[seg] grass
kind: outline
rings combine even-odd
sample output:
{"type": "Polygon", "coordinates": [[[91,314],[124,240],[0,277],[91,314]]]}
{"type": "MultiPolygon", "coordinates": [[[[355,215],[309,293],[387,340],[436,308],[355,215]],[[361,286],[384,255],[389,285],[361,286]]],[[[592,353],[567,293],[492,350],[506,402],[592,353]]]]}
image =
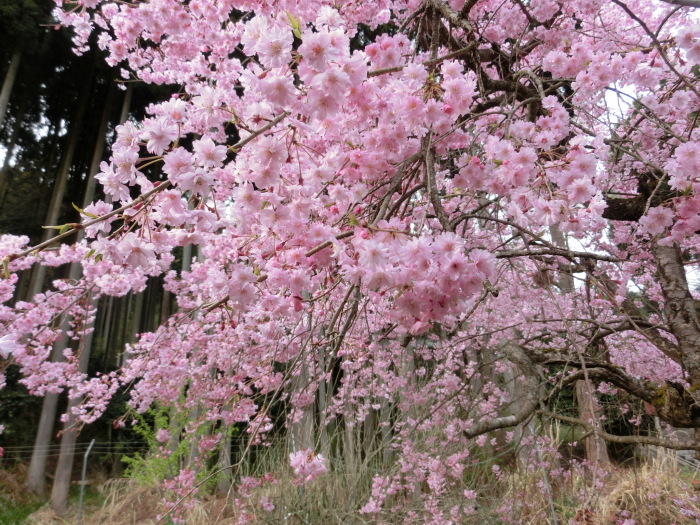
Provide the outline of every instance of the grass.
{"type": "MultiPolygon", "coordinates": [[[[440,495],[438,504],[441,509],[459,509],[459,516],[452,522],[464,525],[498,524],[523,525],[575,524],[616,525],[627,522],[637,525],[696,524],[700,517],[700,493],[696,491],[698,472],[678,465],[673,454],[661,453],[650,459],[635,461],[625,468],[617,467],[607,476],[598,478],[576,461],[564,464],[556,453],[562,431],[550,433],[539,453],[532,453],[529,460],[515,464],[494,456],[475,454],[462,479],[440,495]],[[464,496],[464,490],[474,490],[477,499],[467,502],[464,496]]],[[[243,466],[239,474],[257,479],[267,472],[274,473],[274,479],[252,484],[246,489],[219,495],[203,491],[197,501],[191,500],[181,517],[187,525],[231,524],[244,520],[252,525],[303,524],[344,525],[426,523],[424,503],[431,493],[427,483],[403,488],[388,499],[386,508],[376,515],[363,515],[358,511],[369,499],[374,475],[396,473],[396,466],[383,468],[379,462],[359,461],[351,466],[334,459],[330,471],[317,480],[302,487],[295,485],[289,467],[285,445],[282,441],[257,452],[256,462],[243,466]]],[[[137,480],[120,479],[108,481],[86,491],[82,525],[153,525],[164,511],[164,491],[158,486],[137,480]]],[[[20,496],[23,489],[15,477],[0,469],[0,524],[61,525],[75,523],[79,487],[72,487],[70,515],[58,518],[39,502],[20,496]]]]}
{"type": "MultiPolygon", "coordinates": [[[[39,525],[75,523],[77,515],[80,488],[77,484],[71,486],[69,497],[69,514],[60,518],[55,516],[45,501],[28,493],[25,487],[26,469],[24,465],[19,464],[7,469],[0,468],[0,525],[15,525],[26,524],[39,525]]],[[[83,502],[84,515],[94,513],[104,503],[104,497],[94,486],[88,485],[84,493],[83,502]]]]}
{"type": "Polygon", "coordinates": [[[0,496],[0,525],[18,525],[26,523],[28,517],[42,506],[42,503],[38,501],[25,501],[17,502],[5,499],[4,497],[0,496]]]}
{"type": "Polygon", "coordinates": [[[23,482],[26,476],[26,470],[23,466],[18,466],[10,469],[0,469],[0,525],[17,525],[25,523],[30,515],[41,507],[42,502],[37,499],[28,496],[24,487],[23,482]]]}

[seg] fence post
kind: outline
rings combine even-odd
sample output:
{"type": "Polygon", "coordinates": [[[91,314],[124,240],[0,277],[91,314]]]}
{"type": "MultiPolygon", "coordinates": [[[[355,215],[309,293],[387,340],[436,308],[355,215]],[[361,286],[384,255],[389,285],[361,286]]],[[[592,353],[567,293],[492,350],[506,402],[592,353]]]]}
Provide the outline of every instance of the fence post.
{"type": "Polygon", "coordinates": [[[88,457],[95,442],[95,439],[92,439],[84,455],[82,470],[78,512],[76,525],[80,525],[82,515],[83,501],[87,464],[88,457]]]}

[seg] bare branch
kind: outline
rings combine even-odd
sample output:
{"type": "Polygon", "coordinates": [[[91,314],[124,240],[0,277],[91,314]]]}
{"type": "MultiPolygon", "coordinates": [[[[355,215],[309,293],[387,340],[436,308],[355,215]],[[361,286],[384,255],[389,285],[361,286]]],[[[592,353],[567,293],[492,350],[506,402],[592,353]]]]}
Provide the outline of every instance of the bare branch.
{"type": "Polygon", "coordinates": [[[570,258],[578,258],[591,259],[612,262],[620,262],[620,259],[610,256],[588,252],[582,252],[565,249],[545,249],[541,250],[506,250],[495,253],[496,258],[529,257],[548,255],[552,255],[570,258]]]}
{"type": "MultiPolygon", "coordinates": [[[[75,224],[71,229],[48,240],[40,244],[18,253],[6,256],[3,260],[8,263],[18,258],[40,251],[49,246],[68,237],[78,231],[108,219],[142,203],[152,196],[170,187],[171,182],[166,180],[138,197],[132,201],[110,212],[96,218],[83,224],[75,224]]],[[[252,133],[247,137],[236,144],[228,147],[232,151],[237,152],[245,145],[273,127],[289,115],[287,112],[284,112],[261,128],[252,133]]]]}
{"type": "MultiPolygon", "coordinates": [[[[477,49],[477,44],[475,40],[465,47],[436,58],[435,59],[431,59],[421,63],[422,65],[427,67],[434,66],[446,60],[450,60],[454,58],[457,58],[470,53],[477,49]]],[[[370,71],[366,72],[368,77],[372,77],[390,73],[399,72],[410,64],[401,64],[396,66],[380,69],[370,71]]]]}

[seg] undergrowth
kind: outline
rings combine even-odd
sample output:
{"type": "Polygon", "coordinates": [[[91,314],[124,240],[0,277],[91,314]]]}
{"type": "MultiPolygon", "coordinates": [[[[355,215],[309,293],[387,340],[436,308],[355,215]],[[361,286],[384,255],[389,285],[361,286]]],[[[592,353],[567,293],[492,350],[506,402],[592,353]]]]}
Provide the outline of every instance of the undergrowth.
{"type": "MultiPolygon", "coordinates": [[[[642,458],[626,467],[614,467],[610,473],[593,473],[583,464],[575,461],[564,464],[557,452],[557,442],[551,437],[518,458],[475,456],[471,466],[465,470],[462,481],[440,495],[439,506],[451,512],[451,521],[431,521],[422,506],[430,493],[427,485],[416,485],[413,490],[393,493],[379,513],[364,514],[360,511],[370,497],[375,476],[388,472],[376,456],[350,465],[338,460],[331,462],[329,472],[305,486],[298,486],[290,469],[286,443],[280,442],[257,452],[255,464],[243,464],[236,472],[236,482],[228,492],[217,494],[211,489],[202,490],[184,512],[182,519],[187,525],[234,524],[271,525],[300,524],[336,525],[447,523],[471,525],[491,524],[556,525],[695,525],[700,522],[700,493],[696,492],[698,473],[680,466],[672,453],[658,453],[655,458],[642,458]]],[[[164,512],[163,501],[167,495],[161,486],[145,482],[142,478],[109,480],[99,487],[99,494],[90,493],[82,525],[111,525],[156,524],[164,512]]],[[[41,502],[27,498],[18,480],[21,473],[0,470],[0,525],[27,523],[38,525],[74,523],[75,513],[60,520],[43,507],[36,512],[41,502]]],[[[174,523],[166,518],[159,522],[164,525],[174,523]]]]}

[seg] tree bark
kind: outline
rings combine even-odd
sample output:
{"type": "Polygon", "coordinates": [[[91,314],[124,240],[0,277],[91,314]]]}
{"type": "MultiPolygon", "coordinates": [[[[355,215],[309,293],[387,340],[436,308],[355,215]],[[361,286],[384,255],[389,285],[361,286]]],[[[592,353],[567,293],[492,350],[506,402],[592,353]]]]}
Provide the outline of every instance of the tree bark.
{"type": "Polygon", "coordinates": [[[10,98],[17,76],[17,74],[21,60],[23,49],[21,45],[18,45],[13,54],[4,80],[2,89],[0,92],[0,130],[3,127],[6,113],[10,98]]]}
{"type": "MultiPolygon", "coordinates": [[[[36,436],[27,478],[27,487],[29,491],[42,497],[46,494],[46,482],[45,473],[47,458],[53,432],[59,396],[53,393],[47,393],[44,397],[36,436]]],[[[52,360],[57,360],[56,348],[52,355],[52,360]]]]}
{"type": "MultiPolygon", "coordinates": [[[[59,395],[50,393],[45,396],[42,407],[42,411],[29,470],[27,485],[30,491],[43,496],[45,490],[46,451],[51,441],[59,395]]],[[[69,171],[77,140],[79,126],[85,107],[72,127],[68,141],[68,145],[54,189],[47,219],[48,224],[55,224],[57,219],[66,185],[69,171]]],[[[31,298],[42,291],[46,270],[45,265],[36,265],[30,285],[29,296],[31,298]]],[[[52,361],[62,361],[65,344],[63,336],[54,346],[52,354],[52,361]]],[[[47,229],[42,240],[50,239],[54,230],[47,229]]],[[[61,330],[65,332],[67,325],[61,325],[61,330]]]]}
{"type": "Polygon", "coordinates": [[[665,246],[654,243],[652,249],[658,268],[659,282],[661,286],[664,298],[664,310],[668,324],[671,328],[678,342],[680,350],[681,365],[691,381],[691,390],[695,391],[700,384],[700,324],[695,305],[695,301],[690,292],[680,249],[677,245],[665,246]]]}
{"type": "MultiPolygon", "coordinates": [[[[313,404],[300,408],[293,409],[302,413],[293,424],[291,429],[292,441],[292,451],[295,452],[302,450],[313,450],[315,445],[314,432],[314,409],[313,404]]],[[[303,392],[308,386],[310,381],[308,369],[305,362],[302,359],[299,365],[301,369],[298,375],[293,382],[292,389],[293,393],[303,392]]]]}
{"type": "MultiPolygon", "coordinates": [[[[329,397],[328,386],[325,378],[319,381],[317,394],[319,441],[319,448],[321,453],[324,457],[328,458],[330,454],[330,442],[326,422],[329,397]]],[[[326,346],[319,346],[319,367],[323,374],[327,373],[328,360],[326,356],[327,350],[326,346]]]]}
{"type": "MultiPolygon", "coordinates": [[[[656,241],[652,246],[652,251],[657,263],[659,279],[664,297],[664,313],[676,339],[680,350],[681,366],[688,377],[690,388],[686,390],[688,396],[692,398],[692,403],[688,404],[688,420],[697,421],[700,417],[700,334],[700,325],[694,299],[690,292],[680,249],[677,245],[662,246],[656,241]]],[[[695,425],[694,439],[700,443],[700,427],[695,425]]],[[[700,460],[700,451],[696,451],[696,459],[700,460]]]]}
{"type": "Polygon", "coordinates": [[[700,0],[661,0],[664,2],[674,5],[678,6],[689,7],[700,8],[700,0]]]}

